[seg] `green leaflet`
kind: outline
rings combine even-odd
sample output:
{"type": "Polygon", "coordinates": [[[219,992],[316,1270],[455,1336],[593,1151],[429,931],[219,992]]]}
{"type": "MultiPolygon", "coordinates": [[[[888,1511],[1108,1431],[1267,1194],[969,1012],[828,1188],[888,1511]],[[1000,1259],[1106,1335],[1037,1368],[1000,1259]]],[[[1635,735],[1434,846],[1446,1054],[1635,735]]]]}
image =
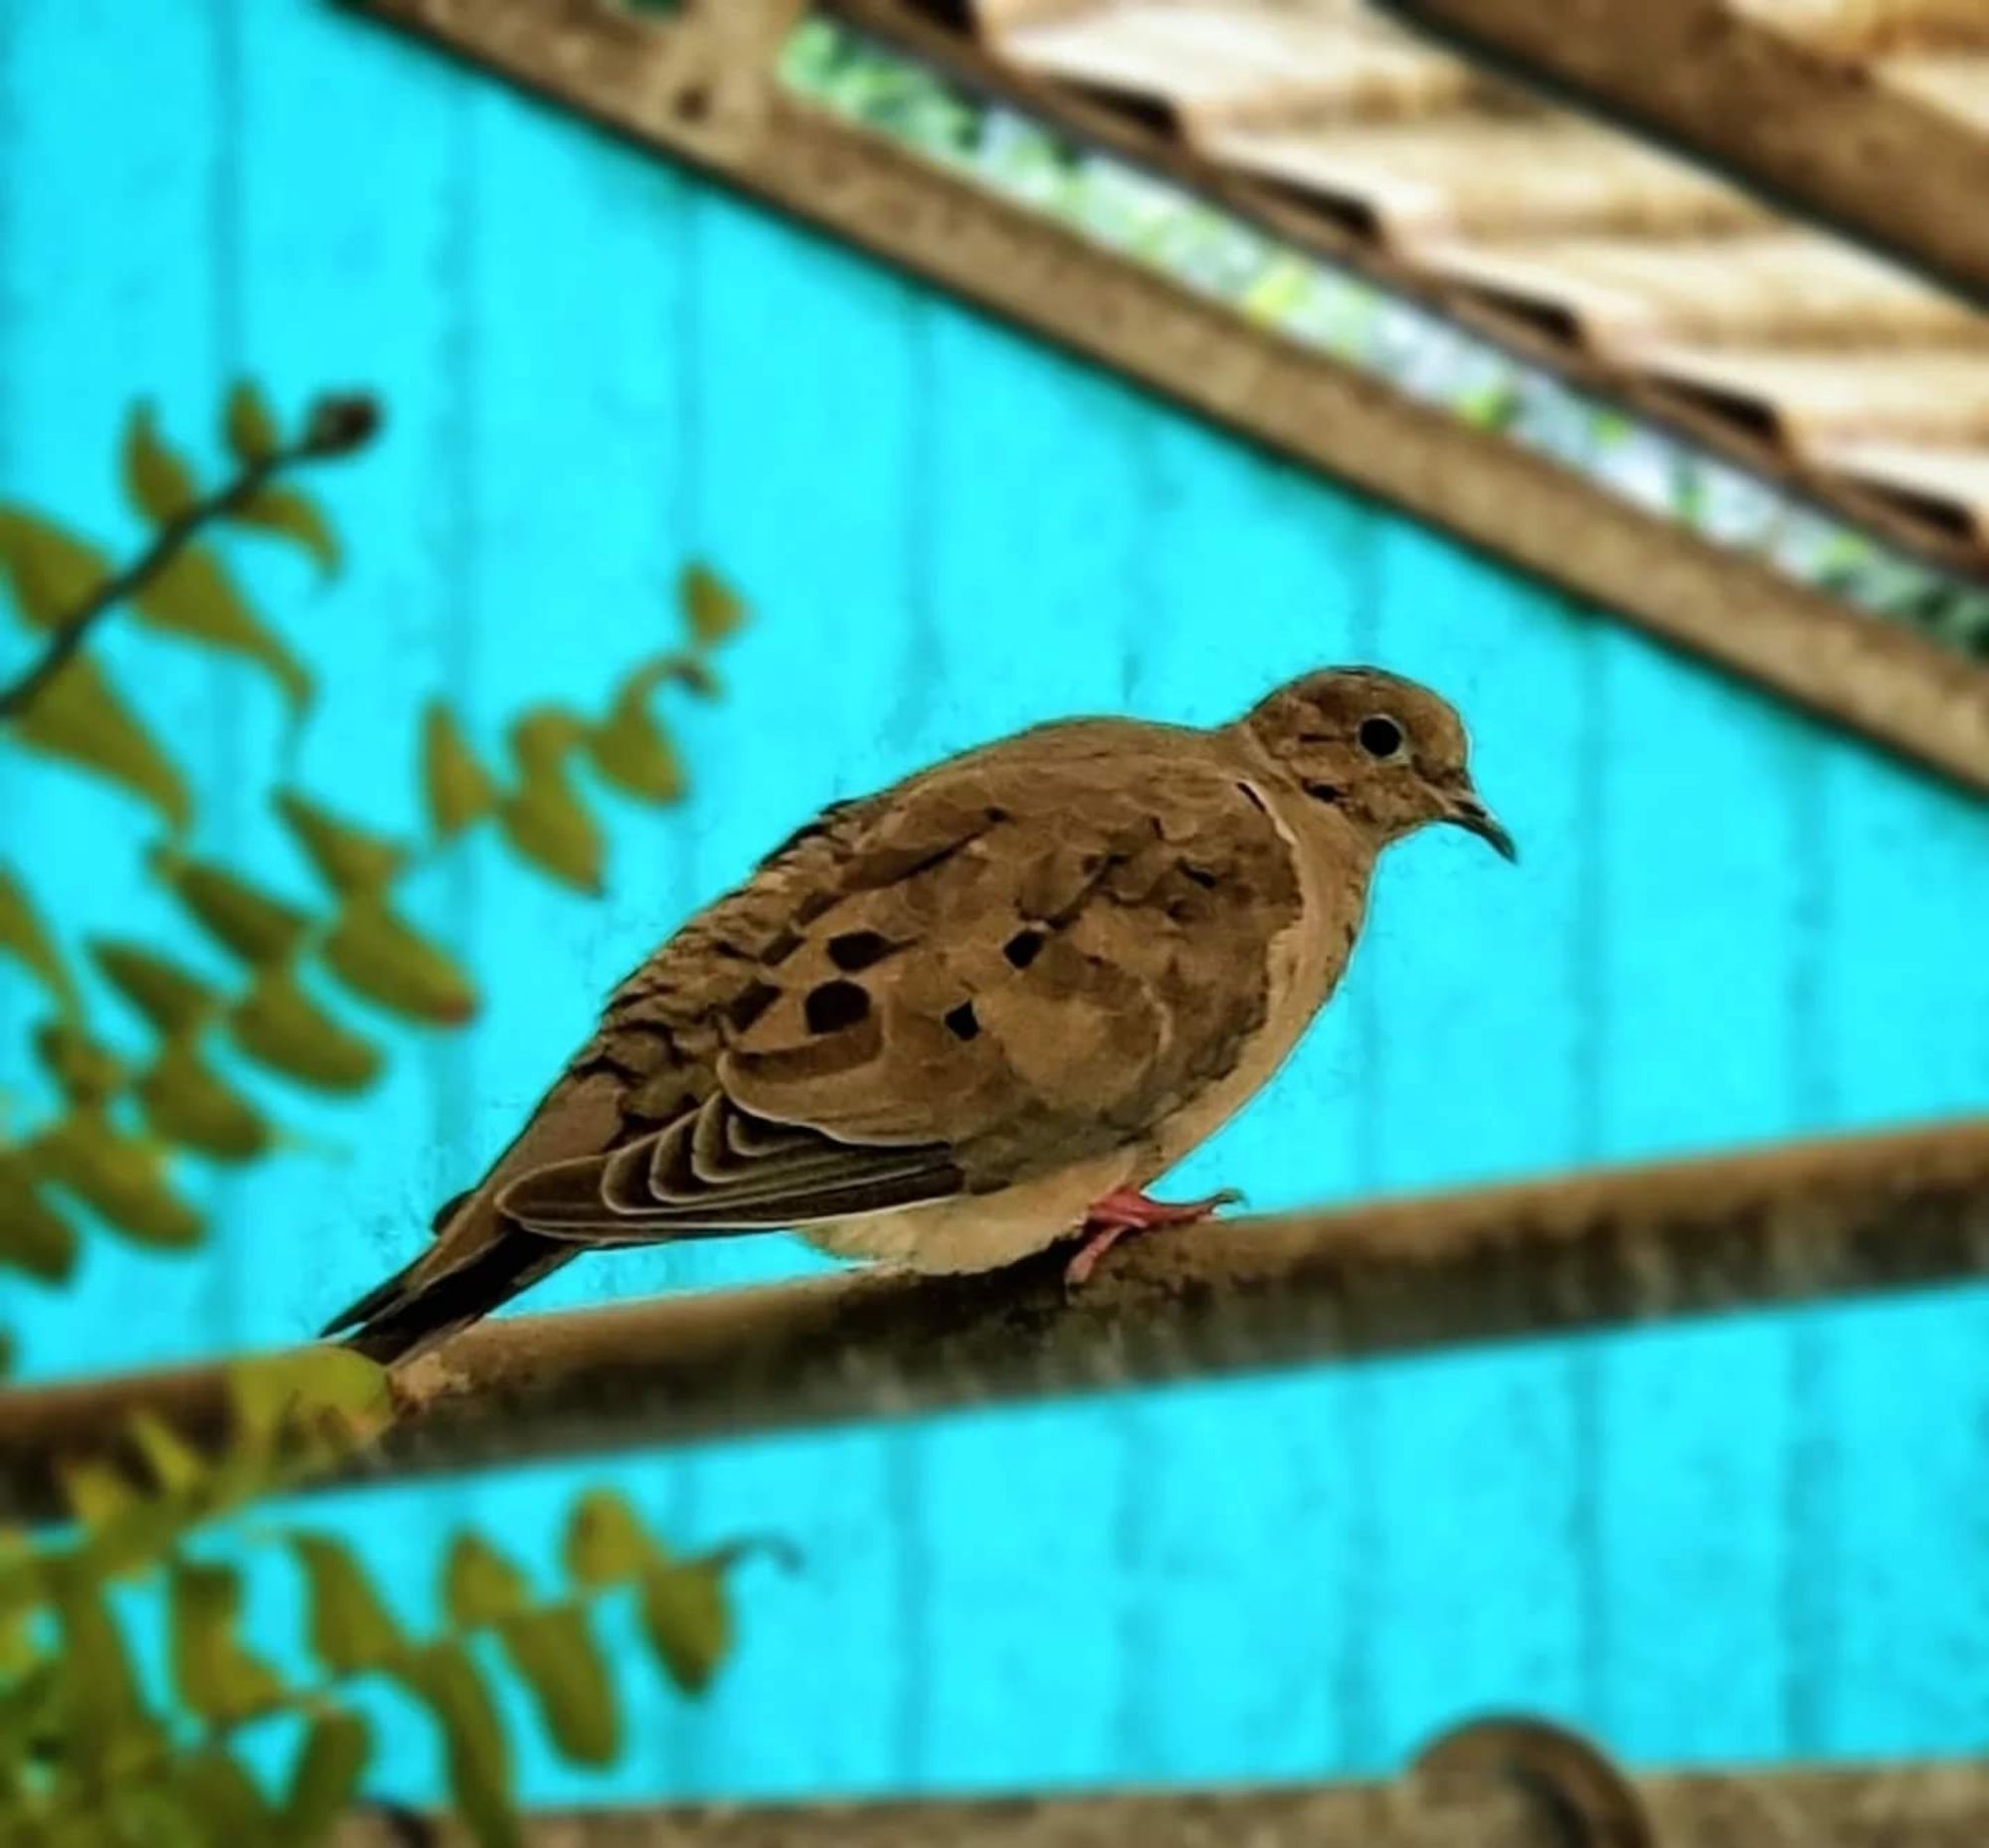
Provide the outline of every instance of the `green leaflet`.
{"type": "Polygon", "coordinates": [[[133,596],[132,605],[139,618],[152,628],[251,658],[266,668],[279,685],[294,711],[302,709],[310,700],[314,686],[309,673],[274,633],[266,627],[240,593],[217,554],[207,547],[187,546],[133,596]]]}
{"type": "Polygon", "coordinates": [[[171,1495],[193,1491],[209,1476],[209,1466],[158,1413],[142,1408],[132,1413],[127,1423],[134,1446],[138,1450],[159,1489],[171,1495]]]}
{"type": "Polygon", "coordinates": [[[314,559],[323,578],[335,577],[341,565],[341,550],[337,538],[318,504],[299,490],[271,483],[260,488],[230,509],[227,517],[238,523],[287,540],[314,559]]]}
{"type": "Polygon", "coordinates": [[[10,869],[0,865],[0,956],[10,958],[36,976],[68,1014],[76,1011],[80,998],[68,965],[27,890],[10,869]]]}
{"type": "Polygon", "coordinates": [[[92,1107],[104,1104],[124,1088],[128,1075],[119,1057],[81,1028],[65,1021],[46,1022],[35,1030],[34,1045],[38,1061],[72,1102],[92,1107]]]}
{"type": "Polygon", "coordinates": [[[427,941],[378,898],[362,897],[348,901],[321,947],[322,961],[349,991],[393,1013],[432,1024],[452,1025],[465,1021],[475,1014],[476,998],[466,976],[445,952],[427,941]]]}
{"type": "Polygon", "coordinates": [[[375,1046],[350,1031],[308,997],[287,968],[269,968],[261,971],[250,990],[228,1013],[228,1027],[236,1045],[258,1063],[311,1089],[347,1095],[368,1087],[380,1073],[381,1055],[375,1046]]]}
{"type": "Polygon", "coordinates": [[[246,464],[266,461],[275,454],[282,440],[275,418],[259,386],[254,381],[245,379],[232,386],[224,412],[223,433],[231,453],[238,462],[246,464]]]}
{"type": "Polygon", "coordinates": [[[687,794],[687,781],[679,757],[650,709],[651,695],[663,680],[680,677],[681,656],[667,656],[642,664],[623,680],[606,719],[588,733],[586,743],[593,764],[606,781],[630,795],[660,806],[678,802],[687,794]]]}
{"type": "Polygon", "coordinates": [[[686,1693],[699,1694],[707,1688],[730,1647],[732,1635],[729,1601],[721,1562],[715,1559],[656,1565],[644,1573],[639,1592],[639,1616],[651,1646],[672,1680],[686,1693]]]}
{"type": "Polygon", "coordinates": [[[450,1792],[455,1812],[481,1848],[522,1848],[522,1834],[513,1801],[509,1749],[495,1705],[465,1646],[454,1642],[440,1642],[426,1647],[402,1666],[397,1675],[410,1694],[428,1707],[444,1737],[450,1792]]]}
{"type": "Polygon", "coordinates": [[[352,1713],[331,1713],[313,1719],[294,1762],[279,1816],[279,1840],[285,1848],[320,1848],[335,1821],[351,1806],[372,1752],[371,1731],[363,1718],[352,1713]]]}
{"type": "Polygon", "coordinates": [[[153,523],[164,525],[191,510],[200,495],[197,481],[187,462],[159,438],[151,405],[141,402],[133,406],[127,420],[122,457],[123,478],[126,494],[134,509],[153,523]]]}
{"type": "Polygon", "coordinates": [[[247,1163],[269,1152],[274,1140],[271,1123],[212,1069],[195,1045],[183,1039],[167,1042],[137,1082],[136,1094],[151,1131],[163,1141],[225,1163],[247,1163]]]}
{"type": "Polygon", "coordinates": [[[497,810],[498,788],[479,762],[452,714],[444,702],[434,701],[424,716],[422,775],[426,804],[434,833],[442,840],[450,840],[497,810]]]}
{"type": "MultiPolygon", "coordinates": [[[[202,1848],[272,1848],[274,1820],[266,1798],[249,1772],[223,1748],[213,1747],[175,1759],[172,1769],[171,1790],[196,1833],[192,1839],[202,1848]]],[[[150,1835],[136,1832],[124,1838],[150,1844],[150,1835]]]]}
{"type": "Polygon", "coordinates": [[[528,1687],[555,1748],[572,1763],[599,1766],[613,1762],[621,1748],[621,1725],[613,1678],[586,1611],[577,1608],[555,1607],[522,1611],[501,1623],[499,1637],[511,1666],[528,1687]]]}
{"type": "Polygon", "coordinates": [[[604,845],[600,830],[573,785],[567,765],[572,750],[588,741],[588,726],[575,715],[560,708],[546,706],[522,714],[511,726],[510,742],[521,772],[519,786],[502,804],[499,818],[512,848],[563,882],[595,896],[601,891],[604,845]]]}
{"type": "Polygon", "coordinates": [[[107,557],[93,545],[28,507],[0,504],[0,566],[24,621],[32,628],[52,631],[80,613],[113,572],[107,557]]]}
{"type": "Polygon", "coordinates": [[[300,947],[310,920],[300,911],[219,865],[168,851],[154,855],[153,869],[207,933],[249,966],[263,971],[283,963],[300,947]]]}
{"type": "Polygon", "coordinates": [[[73,764],[139,797],[178,832],[190,826],[195,806],[182,774],[92,659],[79,654],[44,684],[26,708],[9,721],[14,739],[26,749],[73,764]]]}
{"type": "Polygon", "coordinates": [[[213,1017],[221,1003],[217,991],[172,960],[133,942],[95,937],[85,944],[92,963],[117,991],[164,1038],[188,1033],[213,1017]]]}
{"type": "Polygon", "coordinates": [[[345,1348],[316,1344],[309,1347],[240,1358],[227,1363],[227,1387],[236,1430],[252,1450],[267,1450],[287,1432],[335,1419],[359,1427],[384,1420],[392,1411],[386,1372],[376,1364],[345,1348]]]}
{"type": "Polygon", "coordinates": [[[643,1529],[627,1499],[616,1491],[598,1487],[583,1494],[570,1510],[563,1545],[564,1568],[571,1581],[584,1590],[598,1590],[633,1580],[658,1560],[658,1550],[643,1529]]]}
{"type": "Polygon", "coordinates": [[[699,561],[685,566],[678,584],[679,603],[692,635],[699,647],[710,647],[723,643],[743,626],[746,614],[744,602],[715,572],[699,561]]]}
{"type": "Polygon", "coordinates": [[[397,1665],[406,1652],[406,1643],[359,1561],[342,1543],[325,1536],[303,1533],[291,1535],[290,1544],[304,1575],[308,1602],[307,1641],[311,1653],[328,1673],[339,1676],[397,1665]]]}
{"type": "Polygon", "coordinates": [[[0,1148],[0,1263],[49,1283],[62,1283],[72,1275],[78,1251],[78,1235],[70,1223],[37,1190],[34,1165],[19,1149],[0,1148]]]}
{"type": "Polygon", "coordinates": [[[198,1242],[205,1227],[198,1213],[173,1190],[160,1147],[148,1140],[122,1133],[96,1106],[78,1104],[30,1145],[38,1176],[76,1197],[136,1243],[164,1249],[187,1249],[198,1242]]]}
{"type": "Polygon", "coordinates": [[[461,1532],[454,1537],[444,1563],[441,1587],[443,1604],[452,1625],[461,1630],[489,1626],[526,1608],[530,1588],[522,1571],[478,1535],[461,1532]]]}
{"type": "Polygon", "coordinates": [[[393,879],[407,863],[407,850],[399,843],[349,824],[292,790],[283,790],[273,800],[277,814],[327,885],[338,894],[375,893],[393,879]]]}
{"type": "Polygon", "coordinates": [[[238,1635],[242,1595],[239,1572],[228,1566],[182,1562],[173,1568],[167,1581],[168,1649],[172,1681],[181,1701],[199,1719],[222,1723],[240,1720],[280,1700],[285,1690],[275,1671],[250,1653],[238,1635]]]}

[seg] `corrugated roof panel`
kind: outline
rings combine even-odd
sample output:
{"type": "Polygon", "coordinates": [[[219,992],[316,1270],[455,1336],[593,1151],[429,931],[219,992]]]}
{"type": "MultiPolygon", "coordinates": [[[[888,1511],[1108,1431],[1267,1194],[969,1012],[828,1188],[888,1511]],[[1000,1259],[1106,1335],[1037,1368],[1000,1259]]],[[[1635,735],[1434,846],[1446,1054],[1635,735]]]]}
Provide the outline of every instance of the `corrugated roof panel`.
{"type": "Polygon", "coordinates": [[[1911,344],[1989,348],[1989,321],[1952,298],[1868,256],[1812,233],[1778,228],[1756,234],[1695,240],[1570,239],[1488,246],[1465,242],[1421,244],[1415,254],[1429,269],[1520,306],[1537,322],[1558,311],[1573,336],[1620,360],[1665,344],[1759,345],[1777,341],[1843,349],[1911,344]]]}
{"type": "MultiPolygon", "coordinates": [[[[1175,135],[1205,161],[1320,206],[1343,231],[1352,226],[1443,291],[1463,290],[1537,339],[1544,333],[1572,343],[1761,457],[1779,446],[1793,466],[1844,472],[1856,445],[1861,487],[1883,461],[1899,477],[1884,490],[1950,536],[1963,519],[1954,509],[1973,455],[1989,459],[1989,316],[1847,242],[1794,224],[1705,169],[1556,104],[1518,92],[1405,31],[1363,0],[982,0],[979,17],[997,54],[1040,74],[1165,104],[1175,135]]],[[[1744,0],[1749,14],[1818,47],[1888,48],[1885,79],[1989,127],[1989,58],[1953,49],[1977,26],[1989,50],[1989,0],[1744,0]]]]}
{"type": "Polygon", "coordinates": [[[1989,134],[1989,54],[1965,52],[1900,56],[1883,61],[1874,68],[1879,80],[1957,119],[1971,129],[1989,134]]]}
{"type": "Polygon", "coordinates": [[[1989,8],[1980,0],[1728,0],[1733,12],[1822,48],[1852,53],[1875,51],[1908,43],[1989,41],[1989,8]]]}
{"type": "Polygon", "coordinates": [[[1907,510],[1943,523],[1978,540],[1989,536],[1989,451],[1977,449],[1931,448],[1885,442],[1854,442],[1828,445],[1819,456],[1838,471],[1901,502],[1907,510]]]}
{"type": "Polygon", "coordinates": [[[1341,208],[1371,219],[1382,237],[1404,246],[1432,237],[1507,239],[1589,232],[1677,236],[1755,227],[1767,221],[1762,210],[1729,186],[1627,141],[1573,121],[1509,120],[1458,113],[1411,124],[1288,131],[1217,130],[1198,143],[1202,151],[1236,168],[1329,197],[1341,208]]]}
{"type": "Polygon", "coordinates": [[[1721,401],[1734,416],[1753,416],[1771,425],[1797,453],[1807,453],[1835,440],[1858,438],[1909,439],[1927,446],[1989,444],[1989,352],[1864,351],[1846,353],[1698,347],[1645,353],[1639,364],[1655,377],[1721,401]]]}
{"type": "Polygon", "coordinates": [[[1420,113],[1457,103],[1482,83],[1467,65],[1349,14],[1334,19],[1263,5],[1229,5],[1148,4],[1051,19],[1010,29],[1002,40],[1007,54],[1050,76],[1164,101],[1183,113],[1262,119],[1420,113]]]}

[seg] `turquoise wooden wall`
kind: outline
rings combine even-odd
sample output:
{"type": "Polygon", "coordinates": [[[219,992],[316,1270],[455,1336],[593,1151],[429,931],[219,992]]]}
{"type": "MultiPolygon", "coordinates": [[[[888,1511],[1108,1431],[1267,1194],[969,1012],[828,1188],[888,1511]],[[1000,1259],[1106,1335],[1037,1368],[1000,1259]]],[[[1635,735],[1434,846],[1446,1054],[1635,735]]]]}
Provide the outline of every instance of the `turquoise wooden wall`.
{"type": "MultiPolygon", "coordinates": [[[[734,696],[690,736],[701,789],[689,813],[618,825],[613,898],[590,906],[483,854],[428,884],[423,914],[469,956],[491,998],[473,1034],[411,1049],[366,1110],[291,1113],[334,1145],[211,1189],[225,1231],[199,1260],[152,1259],[96,1238],[73,1298],[4,1285],[38,1373],[128,1365],[291,1338],[412,1248],[433,1202],[473,1175],[642,949],[815,805],[1038,716],[1108,708],[1210,721],[1300,666],[1369,658],[1433,680],[1474,719],[1483,785],[1525,843],[1518,874],[1461,836],[1423,838],[1393,856],[1348,990],[1275,1090],[1183,1176],[1271,1206],[1979,1107],[1989,1095],[1988,816],[1977,806],[1411,526],[312,0],[6,0],[0,11],[0,480],[124,534],[107,458],[124,402],[145,390],[185,429],[246,369],[289,399],[344,381],[385,395],[392,435],[327,486],[354,552],[348,581],[320,596],[282,559],[257,583],[335,689],[303,752],[306,780],[380,819],[413,826],[408,730],[424,696],[447,687],[490,730],[528,697],[590,699],[660,632],[663,585],[688,551],[707,553],[753,593],[761,621],[729,661],[734,696]]],[[[373,1492],[308,1510],[353,1535],[411,1602],[452,1522],[548,1537],[568,1484],[613,1476],[689,1542],[771,1529],[805,1551],[802,1575],[747,1571],[742,1652],[708,1706],[685,1711],[640,1680],[634,1750],[613,1790],[750,1793],[1316,1774],[1388,1767],[1436,1725],[1489,1703],[1562,1714],[1639,1759],[1979,1749],[1989,1684],[1989,1299],[1973,1290],[1914,1300],[373,1492]]],[[[274,868],[280,847],[250,798],[280,745],[277,710],[254,679],[119,633],[108,647],[210,790],[203,841],[274,868]]],[[[80,780],[6,771],[3,843],[75,915],[171,930],[124,874],[130,810],[80,780]]],[[[580,1265],[542,1304],[793,1271],[809,1260],[775,1241],[580,1265]]],[[[428,1746],[406,1729],[382,1783],[419,1788],[428,1746]]],[[[273,1581],[258,1616],[274,1638],[293,1615],[273,1581]]],[[[596,1790],[533,1758],[535,1791],[596,1790]]],[[[5,988],[0,1028],[13,1043],[26,994],[5,988]]]]}

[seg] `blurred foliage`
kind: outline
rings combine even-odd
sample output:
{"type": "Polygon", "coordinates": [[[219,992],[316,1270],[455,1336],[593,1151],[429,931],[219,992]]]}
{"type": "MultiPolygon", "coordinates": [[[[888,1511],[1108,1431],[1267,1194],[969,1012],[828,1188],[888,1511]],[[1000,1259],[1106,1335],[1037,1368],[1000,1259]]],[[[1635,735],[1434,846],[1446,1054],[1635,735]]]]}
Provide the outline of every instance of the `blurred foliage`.
{"type": "Polygon", "coordinates": [[[179,951],[132,936],[65,938],[35,899],[26,869],[0,863],[0,960],[38,989],[49,1015],[34,1029],[34,1052],[56,1102],[44,1120],[0,1137],[0,1264],[60,1283],[75,1265],[80,1207],[130,1239],[163,1248],[195,1245],[204,1227],[182,1185],[187,1160],[232,1166],[270,1158],[286,1144],[251,1082],[257,1070],[316,1093],[359,1094],[383,1075],[387,1050],[338,1007],[342,996],[392,1019],[451,1028],[469,1020],[478,1006],[470,977],[408,915],[397,890],[412,873],[485,827],[527,866],[588,894],[602,890],[607,841],[593,793],[596,783],[653,808],[681,802],[689,779],[657,706],[665,686],[705,699],[719,690],[711,656],[745,621],[740,599],[704,565],[688,566],[678,587],[682,643],[627,668],[595,714],[548,703],[515,716],[502,754],[484,754],[446,699],[431,702],[412,752],[429,831],[421,841],[394,840],[299,788],[276,787],[271,805],[309,883],[280,891],[194,848],[198,797],[162,734],[82,643],[118,607],[179,643],[232,654],[269,677],[300,720],[313,703],[313,676],[241,589],[218,534],[288,545],[328,574],[338,568],[340,548],[325,510],[282,476],[306,463],[352,454],[372,439],[378,415],[365,400],[327,399],[290,432],[252,385],[231,392],[220,422],[235,473],[210,488],[140,405],[128,420],[120,460],[126,497],[151,530],[150,545],[120,573],[104,548],[38,508],[0,506],[0,575],[22,624],[46,641],[38,660],[0,694],[0,740],[114,784],[155,816],[161,828],[143,867],[217,954],[197,968],[179,951]],[[123,1037],[98,1017],[112,1001],[121,1009],[123,1037]]]}
{"type": "MultiPolygon", "coordinates": [[[[259,1076],[333,1096],[361,1095],[383,1074],[390,1049],[345,1016],[346,1002],[416,1026],[459,1028],[478,1006],[468,973],[410,916],[401,888],[412,873],[482,831],[528,868],[589,894],[601,891],[607,852],[599,786],[655,808],[682,802],[689,779],[658,707],[664,688],[705,700],[720,690],[712,656],[747,617],[739,597],[704,565],[689,565],[676,588],[680,642],[624,669],[595,712],[548,702],[513,716],[501,751],[487,750],[446,698],[430,702],[409,753],[427,829],[419,840],[397,839],[288,782],[271,789],[271,815],[293,849],[296,879],[273,886],[198,846],[198,794],[161,731],[88,645],[115,614],[269,677],[296,726],[307,722],[316,692],[312,673],[241,589],[227,548],[242,540],[287,546],[329,577],[343,556],[327,512],[289,477],[367,447],[380,425],[370,400],[326,397],[292,428],[247,383],[221,409],[230,472],[209,484],[140,405],[128,419],[119,460],[125,495],[149,536],[128,564],[37,507],[0,505],[0,580],[31,643],[28,666],[0,688],[0,741],[113,785],[157,826],[139,849],[141,876],[181,914],[197,950],[64,928],[35,897],[29,868],[0,863],[0,973],[28,993],[26,1064],[42,1073],[40,1116],[0,1130],[0,1267],[53,1286],[74,1278],[86,1220],[161,1251],[196,1247],[206,1231],[192,1170],[264,1162],[290,1144],[259,1093],[259,1076]]],[[[675,1686],[701,1691],[729,1644],[723,1557],[676,1560],[616,1497],[592,1493],[570,1512],[562,1592],[542,1598],[518,1567],[476,1535],[454,1538],[438,1591],[442,1628],[406,1635],[343,1544],[323,1534],[240,1532],[229,1517],[352,1453],[388,1415],[385,1376],[341,1349],[234,1366],[232,1430],[202,1447],[147,1416],[124,1433],[133,1468],[78,1467],[65,1484],[77,1521],[54,1545],[0,1534],[0,1840],[10,1848],[303,1848],[322,1840],[361,1784],[373,1739],[353,1696],[378,1683],[426,1710],[439,1732],[453,1804],[480,1843],[516,1841],[508,1747],[494,1690],[498,1669],[523,1686],[553,1746],[575,1764],[606,1764],[621,1746],[616,1685],[593,1629],[596,1603],[623,1595],[675,1686]],[[254,1653],[239,1632],[251,1560],[274,1557],[301,1579],[311,1677],[297,1680],[254,1653]],[[245,1759],[251,1730],[282,1729],[291,1748],[285,1779],[269,1783],[267,1751],[245,1759]]]]}
{"type": "Polygon", "coordinates": [[[0,1541],[0,1839],[11,1848],[312,1848],[358,1798],[375,1740],[364,1706],[384,1688],[426,1714],[438,1737],[452,1808],[485,1848],[520,1842],[500,1684],[517,1683],[558,1755],[579,1767],[607,1766],[623,1749],[622,1703],[597,1619],[613,1599],[631,1604],[650,1653],[677,1691],[701,1692],[729,1646],[728,1554],[680,1559],[647,1531],[625,1499],[598,1489],[579,1498],[567,1517],[558,1590],[544,1595],[513,1561],[476,1534],[456,1533],[444,1553],[434,1601],[443,1621],[420,1634],[405,1629],[356,1554],[333,1535],[285,1526],[258,1532],[254,1558],[292,1578],[300,1594],[299,1675],[259,1654],[242,1632],[253,1575],[215,1540],[216,1522],[340,1460],[368,1442],[392,1414],[383,1372],[343,1350],[326,1348],[233,1364],[229,1375],[230,1430],[216,1457],[201,1453],[155,1416],[135,1415],[125,1434],[132,1470],[97,1464],[71,1470],[65,1486],[77,1519],[56,1542],[0,1541]]]}
{"type": "Polygon", "coordinates": [[[1621,497],[1878,615],[1906,624],[1962,653],[1989,661],[1989,588],[1912,557],[1811,507],[1794,494],[1568,386],[1554,375],[1363,277],[1269,235],[1245,218],[970,89],[826,12],[813,11],[794,29],[783,50],[782,79],[798,95],[908,146],[984,188],[1032,209],[1239,313],[1581,473],[1621,497]]]}

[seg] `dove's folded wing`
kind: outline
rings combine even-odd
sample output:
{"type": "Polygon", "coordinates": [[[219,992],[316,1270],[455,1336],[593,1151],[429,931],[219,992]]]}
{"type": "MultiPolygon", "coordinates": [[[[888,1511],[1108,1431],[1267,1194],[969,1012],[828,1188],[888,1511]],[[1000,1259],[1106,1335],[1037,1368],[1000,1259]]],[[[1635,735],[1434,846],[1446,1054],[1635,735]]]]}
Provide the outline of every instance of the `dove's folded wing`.
{"type": "Polygon", "coordinates": [[[1296,914],[1297,890],[1288,843],[1232,774],[1174,748],[1129,752],[1122,727],[1086,726],[1022,738],[821,820],[664,948],[621,991],[579,1068],[621,1072],[626,1122],[607,1146],[504,1174],[495,1203],[505,1219],[562,1241],[611,1243],[825,1222],[983,1192],[1134,1142],[1224,1070],[1265,1017],[1267,941],[1296,914]]]}

